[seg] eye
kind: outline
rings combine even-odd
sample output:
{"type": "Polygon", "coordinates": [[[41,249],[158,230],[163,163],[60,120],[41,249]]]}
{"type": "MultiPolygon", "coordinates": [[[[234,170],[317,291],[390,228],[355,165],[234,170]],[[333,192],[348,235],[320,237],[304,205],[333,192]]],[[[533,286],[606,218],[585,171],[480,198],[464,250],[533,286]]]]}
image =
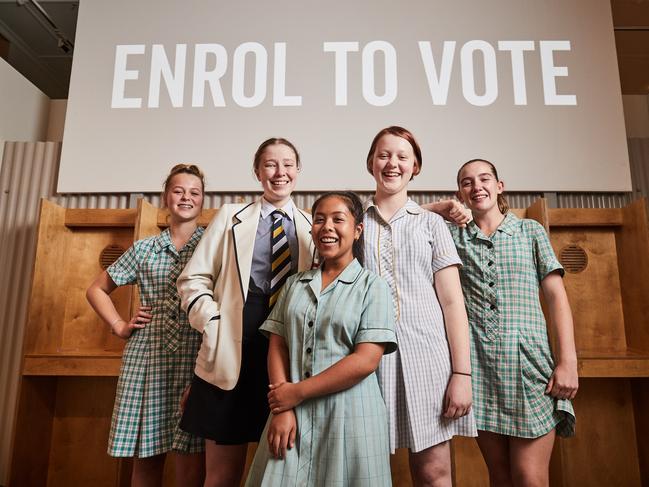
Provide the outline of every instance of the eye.
{"type": "Polygon", "coordinates": [[[323,222],[323,218],[321,217],[316,217],[313,221],[314,224],[319,224],[323,222]]]}

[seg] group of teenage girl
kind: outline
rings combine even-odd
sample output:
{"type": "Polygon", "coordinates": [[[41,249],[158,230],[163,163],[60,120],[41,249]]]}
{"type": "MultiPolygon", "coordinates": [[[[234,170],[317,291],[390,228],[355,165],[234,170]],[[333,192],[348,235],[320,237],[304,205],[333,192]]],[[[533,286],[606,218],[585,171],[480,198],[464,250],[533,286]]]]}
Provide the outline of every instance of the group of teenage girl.
{"type": "Polygon", "coordinates": [[[246,486],[391,486],[390,454],[407,447],[414,486],[451,486],[450,439],[456,435],[476,437],[493,486],[541,486],[549,484],[549,464],[555,436],[574,436],[575,418],[571,403],[578,389],[577,363],[571,314],[562,279],[563,272],[541,224],[510,213],[495,166],[482,158],[468,161],[459,168],[457,198],[420,206],[408,197],[408,183],[422,171],[422,154],[414,135],[396,125],[380,130],[370,145],[365,167],[376,182],[375,195],[363,203],[353,192],[331,192],[318,197],[308,214],[290,199],[302,166],[297,148],[283,137],[264,140],[254,155],[253,168],[264,194],[253,203],[223,205],[205,231],[197,224],[204,202],[204,177],[198,166],[181,164],[173,167],[164,184],[163,199],[169,213],[168,228],[158,235],[138,241],[92,283],[87,292],[88,301],[116,335],[126,339],[107,452],[114,457],[133,457],[132,486],[160,486],[166,454],[174,455],[176,486],[239,486],[243,476],[248,443],[260,442],[246,480],[246,486]],[[114,288],[131,283],[139,286],[140,306],[131,318],[120,315],[109,297],[114,288]],[[557,345],[553,355],[538,293],[542,292],[557,345]]]}

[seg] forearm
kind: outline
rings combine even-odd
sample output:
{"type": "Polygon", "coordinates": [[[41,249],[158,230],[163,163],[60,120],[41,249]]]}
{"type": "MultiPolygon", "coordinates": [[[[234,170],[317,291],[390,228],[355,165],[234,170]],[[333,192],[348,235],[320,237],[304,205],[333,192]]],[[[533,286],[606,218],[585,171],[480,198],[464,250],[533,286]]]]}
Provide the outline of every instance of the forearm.
{"type": "Polygon", "coordinates": [[[467,374],[471,374],[469,331],[468,320],[457,267],[451,266],[439,270],[435,275],[435,287],[443,314],[449,346],[453,371],[467,374]]]}
{"type": "Polygon", "coordinates": [[[289,354],[287,345],[283,337],[273,334],[271,334],[269,338],[269,348],[267,360],[269,380],[271,384],[277,384],[289,381],[290,376],[289,365],[289,354]]]}
{"type": "Polygon", "coordinates": [[[577,360],[574,333],[574,328],[571,310],[565,289],[559,275],[554,276],[547,276],[542,283],[542,287],[546,301],[548,306],[550,322],[553,329],[556,340],[556,358],[559,363],[572,364],[576,364],[577,360]]]}
{"type": "Polygon", "coordinates": [[[451,357],[452,371],[466,374],[471,374],[470,349],[468,320],[464,303],[463,301],[448,303],[444,309],[444,316],[451,357]]]}
{"type": "Polygon", "coordinates": [[[358,345],[355,351],[320,373],[298,383],[300,395],[304,400],[327,395],[351,388],[376,370],[379,364],[385,345],[373,343],[363,343],[358,345]]]}
{"type": "Polygon", "coordinates": [[[86,297],[90,305],[103,321],[109,325],[111,325],[123,318],[116,309],[109,295],[103,290],[92,285],[86,292],[86,297]]]}

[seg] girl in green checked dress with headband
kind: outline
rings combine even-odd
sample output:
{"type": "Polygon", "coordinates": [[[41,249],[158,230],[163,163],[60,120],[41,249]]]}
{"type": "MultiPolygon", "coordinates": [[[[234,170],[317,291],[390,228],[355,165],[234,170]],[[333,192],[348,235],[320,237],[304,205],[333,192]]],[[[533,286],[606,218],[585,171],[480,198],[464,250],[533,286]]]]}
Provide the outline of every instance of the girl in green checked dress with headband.
{"type": "Polygon", "coordinates": [[[575,418],[570,400],[575,397],[578,387],[577,362],[571,313],[562,279],[563,269],[555,256],[544,228],[534,220],[520,219],[510,212],[503,196],[504,184],[499,179],[494,164],[477,158],[464,164],[457,174],[458,197],[472,213],[473,222],[463,218],[458,203],[449,201],[432,204],[429,208],[462,225],[449,227],[464,265],[460,274],[470,322],[474,401],[473,406],[479,434],[477,441],[488,467],[492,486],[548,485],[550,457],[556,435],[574,436],[575,418]],[[557,340],[556,363],[550,349],[546,324],[539,300],[539,291],[543,292],[557,340]]]}
{"type": "Polygon", "coordinates": [[[87,299],[100,317],[110,326],[113,333],[126,340],[114,408],[109,440],[108,453],[113,457],[133,457],[132,486],[162,485],[162,475],[166,454],[172,452],[175,458],[176,486],[202,486],[204,474],[203,459],[204,441],[179,429],[179,404],[182,393],[191,380],[194,361],[202,336],[189,326],[186,314],[181,309],[175,282],[200,240],[203,230],[198,224],[204,197],[204,180],[202,172],[196,165],[179,164],[173,167],[164,184],[163,201],[169,212],[169,228],[156,236],[137,241],[112,265],[95,279],[87,291],[87,299]],[[138,283],[141,305],[134,316],[125,319],[117,311],[109,296],[118,286],[138,283]]]}

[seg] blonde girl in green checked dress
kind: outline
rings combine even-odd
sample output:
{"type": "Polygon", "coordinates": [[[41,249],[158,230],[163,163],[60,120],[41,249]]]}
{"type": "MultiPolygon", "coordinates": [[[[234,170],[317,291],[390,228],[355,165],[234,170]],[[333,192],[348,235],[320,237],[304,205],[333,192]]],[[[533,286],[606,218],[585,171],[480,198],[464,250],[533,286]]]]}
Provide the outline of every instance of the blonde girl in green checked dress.
{"type": "Polygon", "coordinates": [[[132,486],[161,486],[166,453],[174,452],[176,486],[202,486],[204,474],[203,441],[179,429],[179,405],[182,393],[192,379],[194,362],[201,340],[201,335],[190,327],[186,315],[181,309],[176,287],[176,280],[200,240],[203,230],[198,224],[204,197],[204,180],[202,172],[196,165],[179,164],[173,167],[164,184],[163,200],[170,213],[169,228],[158,235],[135,242],[116,262],[96,278],[87,291],[87,299],[100,317],[110,326],[113,333],[126,340],[111,425],[108,452],[113,457],[133,457],[132,486]],[[124,318],[117,311],[109,296],[118,286],[138,283],[141,305],[134,316],[124,318]]]}
{"type": "Polygon", "coordinates": [[[449,226],[464,266],[460,274],[470,322],[474,401],[473,406],[479,434],[477,441],[487,465],[492,486],[541,486],[549,484],[549,462],[556,435],[574,436],[575,418],[570,400],[575,397],[578,387],[577,362],[571,313],[562,279],[563,269],[555,256],[544,228],[534,220],[520,219],[510,212],[503,196],[504,185],[492,163],[480,159],[468,161],[461,167],[457,175],[458,197],[472,213],[473,221],[463,220],[458,204],[450,201],[429,205],[431,209],[465,226],[449,226]],[[557,344],[556,363],[551,354],[546,324],[539,300],[539,291],[543,292],[557,344]]]}

